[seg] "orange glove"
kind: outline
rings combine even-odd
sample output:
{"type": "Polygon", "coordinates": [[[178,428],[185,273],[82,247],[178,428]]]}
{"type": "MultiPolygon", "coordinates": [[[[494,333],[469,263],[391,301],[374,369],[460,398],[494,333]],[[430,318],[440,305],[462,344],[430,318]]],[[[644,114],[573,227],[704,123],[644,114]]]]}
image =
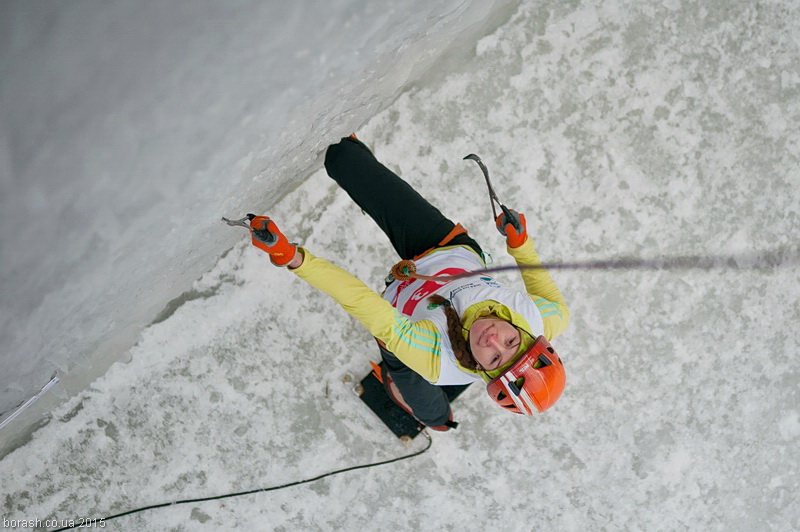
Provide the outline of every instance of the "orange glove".
{"type": "Polygon", "coordinates": [[[275,223],[268,216],[256,216],[252,214],[248,214],[250,221],[252,244],[270,255],[271,262],[277,266],[285,266],[291,262],[297,252],[297,246],[289,243],[287,239],[280,231],[275,223]]]}
{"type": "Polygon", "coordinates": [[[526,220],[524,214],[508,209],[511,219],[507,218],[506,213],[501,213],[496,220],[496,225],[499,232],[505,236],[509,247],[513,248],[517,248],[524,244],[527,238],[526,220]]]}

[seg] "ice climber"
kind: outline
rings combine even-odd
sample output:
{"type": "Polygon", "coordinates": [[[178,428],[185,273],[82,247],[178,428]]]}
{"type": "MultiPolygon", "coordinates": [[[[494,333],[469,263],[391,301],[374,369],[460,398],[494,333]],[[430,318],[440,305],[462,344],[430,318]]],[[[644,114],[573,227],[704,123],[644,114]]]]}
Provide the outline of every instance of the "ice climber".
{"type": "MultiPolygon", "coordinates": [[[[466,386],[475,381],[486,380],[488,393],[498,404],[512,412],[530,415],[548,409],[557,401],[566,383],[562,361],[549,342],[565,329],[570,316],[565,300],[541,262],[526,229],[525,215],[509,211],[517,226],[504,213],[497,217],[496,226],[506,239],[508,253],[517,261],[527,294],[505,287],[485,273],[451,279],[422,279],[403,275],[409,268],[393,269],[383,294],[378,294],[346,271],[300,247],[292,245],[268,216],[251,216],[252,243],[269,254],[273,264],[286,267],[314,287],[330,295],[376,338],[384,362],[383,383],[393,400],[427,426],[437,430],[447,430],[456,426],[443,386],[466,386]]],[[[327,172],[386,234],[398,255],[421,276],[445,276],[485,269],[482,249],[460,224],[454,224],[397,175],[381,164],[354,134],[327,148],[325,166],[327,172]]]]}

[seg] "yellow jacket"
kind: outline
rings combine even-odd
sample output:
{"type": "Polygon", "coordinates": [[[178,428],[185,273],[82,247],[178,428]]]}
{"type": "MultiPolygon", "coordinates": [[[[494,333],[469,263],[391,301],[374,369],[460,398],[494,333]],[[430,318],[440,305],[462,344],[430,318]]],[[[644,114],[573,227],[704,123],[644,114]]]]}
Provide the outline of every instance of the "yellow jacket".
{"type": "MultiPolygon", "coordinates": [[[[303,249],[305,256],[303,264],[292,271],[311,285],[333,297],[347,312],[358,320],[371,334],[385,343],[387,349],[405,364],[430,382],[437,382],[440,370],[440,333],[434,324],[428,320],[413,322],[402,314],[380,295],[348,272],[303,249]],[[428,349],[417,348],[419,339],[424,339],[428,349]]],[[[541,313],[544,327],[544,336],[550,341],[561,333],[567,326],[569,319],[569,311],[563,297],[547,271],[543,269],[521,269],[521,274],[528,294],[541,313]]],[[[524,244],[517,248],[507,248],[508,253],[514,258],[518,265],[542,265],[532,241],[529,237],[524,244]]],[[[475,308],[471,307],[461,319],[467,329],[480,314],[480,305],[475,308]]]]}

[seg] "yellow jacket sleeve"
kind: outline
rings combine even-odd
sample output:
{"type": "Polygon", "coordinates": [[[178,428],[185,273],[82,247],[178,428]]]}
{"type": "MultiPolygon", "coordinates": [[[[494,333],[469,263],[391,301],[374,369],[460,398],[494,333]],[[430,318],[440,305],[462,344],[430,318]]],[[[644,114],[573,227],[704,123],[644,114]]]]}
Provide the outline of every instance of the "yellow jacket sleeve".
{"type": "Polygon", "coordinates": [[[334,298],[348,313],[359,321],[371,334],[385,343],[387,349],[400,359],[404,364],[431,382],[437,382],[440,373],[441,347],[441,336],[434,324],[428,320],[412,322],[400,313],[387,301],[357,278],[326,260],[315,256],[303,248],[304,260],[301,266],[291,271],[314,287],[334,298]]]}
{"type": "MultiPolygon", "coordinates": [[[[566,329],[569,321],[569,310],[563,297],[550,275],[544,268],[525,269],[521,268],[521,274],[528,294],[539,309],[543,319],[544,329],[544,336],[549,340],[553,339],[566,329]]],[[[534,247],[533,240],[529,237],[522,246],[515,248],[507,248],[508,252],[520,266],[541,266],[541,261],[534,247]]]]}

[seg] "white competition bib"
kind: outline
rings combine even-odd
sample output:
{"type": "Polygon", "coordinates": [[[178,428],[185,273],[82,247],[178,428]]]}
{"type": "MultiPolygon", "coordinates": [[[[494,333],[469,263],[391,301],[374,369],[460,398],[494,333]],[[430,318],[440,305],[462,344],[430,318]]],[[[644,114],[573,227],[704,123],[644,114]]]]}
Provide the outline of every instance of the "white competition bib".
{"type": "MultiPolygon", "coordinates": [[[[466,384],[482,379],[478,376],[467,372],[458,366],[447,332],[448,328],[444,312],[439,306],[430,308],[426,298],[436,293],[451,301],[453,307],[460,315],[473,304],[488,300],[496,301],[522,315],[532,329],[528,331],[535,337],[543,333],[543,324],[539,310],[527,295],[502,286],[493,278],[485,274],[476,274],[469,277],[443,282],[412,279],[405,281],[396,280],[389,285],[382,296],[396,308],[414,322],[426,319],[434,323],[442,337],[440,375],[436,385],[447,385],[466,384]]],[[[434,252],[415,262],[417,273],[428,276],[451,275],[482,269],[484,265],[477,255],[466,249],[460,247],[434,252]]]]}

